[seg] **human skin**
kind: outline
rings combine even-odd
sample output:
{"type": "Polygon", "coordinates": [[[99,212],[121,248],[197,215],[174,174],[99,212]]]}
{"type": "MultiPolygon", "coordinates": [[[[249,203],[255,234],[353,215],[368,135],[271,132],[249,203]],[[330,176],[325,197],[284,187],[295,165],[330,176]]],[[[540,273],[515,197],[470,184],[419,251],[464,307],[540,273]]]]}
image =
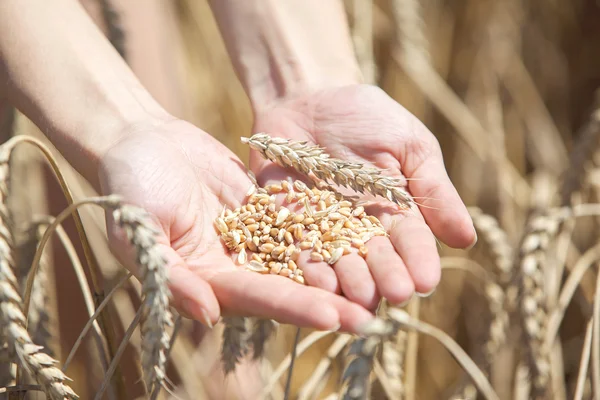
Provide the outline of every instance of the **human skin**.
{"type": "MultiPolygon", "coordinates": [[[[238,207],[251,183],[239,158],[203,131],[170,115],[152,98],[95,26],[78,3],[68,0],[5,0],[0,3],[0,94],[17,107],[39,127],[72,165],[103,194],[119,193],[125,201],[146,208],[159,231],[158,242],[166,257],[174,306],[184,313],[208,325],[214,324],[221,314],[255,316],[318,329],[340,329],[354,332],[373,315],[364,307],[341,296],[319,288],[303,286],[277,276],[266,276],[247,272],[237,267],[215,233],[212,221],[224,207],[238,207]]],[[[126,242],[109,217],[107,221],[111,247],[126,267],[135,271],[126,242]]]]}
{"type": "MultiPolygon", "coordinates": [[[[446,173],[440,148],[436,139],[420,121],[377,87],[361,84],[362,78],[353,53],[342,1],[305,0],[301,2],[290,0],[212,0],[211,4],[237,72],[250,98],[255,115],[253,131],[321,145],[333,156],[383,168],[392,176],[406,178],[409,191],[415,196],[419,207],[411,212],[400,212],[385,201],[372,202],[368,210],[381,219],[390,234],[389,238],[375,238],[368,242],[369,254],[365,261],[357,256],[343,258],[332,268],[324,263],[311,265],[305,271],[309,284],[343,295],[371,310],[383,295],[393,304],[405,303],[414,293],[427,294],[434,290],[440,279],[440,264],[434,234],[451,247],[469,247],[476,241],[475,231],[467,210],[446,173]]],[[[250,166],[261,183],[288,175],[286,171],[262,159],[254,151],[250,158],[250,166]]]]}

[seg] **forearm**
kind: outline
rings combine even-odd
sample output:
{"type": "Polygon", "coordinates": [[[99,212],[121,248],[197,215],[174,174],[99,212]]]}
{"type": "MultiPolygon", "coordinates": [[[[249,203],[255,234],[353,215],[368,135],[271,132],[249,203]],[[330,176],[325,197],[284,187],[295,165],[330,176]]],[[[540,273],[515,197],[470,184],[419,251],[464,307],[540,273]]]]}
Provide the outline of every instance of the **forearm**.
{"type": "Polygon", "coordinates": [[[120,139],[120,135],[126,128],[139,122],[165,117],[165,113],[140,84],[125,63],[118,55],[85,13],[77,1],[69,0],[1,0],[0,5],[0,94],[5,94],[13,104],[38,125],[72,165],[94,184],[97,177],[97,163],[108,147],[120,139]]]}
{"type": "Polygon", "coordinates": [[[342,3],[336,0],[211,0],[211,4],[236,70],[250,98],[255,109],[260,109],[280,100],[327,87],[357,83],[362,80],[360,71],[355,58],[342,3]]]}

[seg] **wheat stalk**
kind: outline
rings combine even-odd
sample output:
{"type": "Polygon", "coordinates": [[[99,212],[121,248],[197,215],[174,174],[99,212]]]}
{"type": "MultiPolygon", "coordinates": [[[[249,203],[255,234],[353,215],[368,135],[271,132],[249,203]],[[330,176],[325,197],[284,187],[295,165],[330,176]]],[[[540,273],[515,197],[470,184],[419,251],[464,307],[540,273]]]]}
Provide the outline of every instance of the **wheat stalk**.
{"type": "Polygon", "coordinates": [[[314,177],[327,182],[332,182],[340,186],[350,188],[359,193],[369,193],[376,196],[381,196],[398,205],[403,209],[410,209],[415,202],[406,190],[402,179],[390,177],[382,175],[382,170],[376,168],[368,167],[361,163],[344,161],[336,158],[330,157],[323,148],[303,142],[271,137],[265,133],[258,133],[248,138],[241,138],[242,142],[247,144],[252,148],[256,150],[265,158],[281,166],[293,168],[300,173],[313,179],[314,177]]]}

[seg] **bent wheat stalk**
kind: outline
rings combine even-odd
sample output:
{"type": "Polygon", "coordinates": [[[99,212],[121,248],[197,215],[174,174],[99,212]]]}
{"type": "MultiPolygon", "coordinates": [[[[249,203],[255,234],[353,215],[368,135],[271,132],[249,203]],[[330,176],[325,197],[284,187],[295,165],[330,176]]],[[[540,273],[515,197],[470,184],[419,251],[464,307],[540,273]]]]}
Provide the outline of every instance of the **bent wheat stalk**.
{"type": "Polygon", "coordinates": [[[5,203],[8,190],[8,160],[11,153],[3,148],[0,161],[1,174],[3,178],[0,182],[0,225],[3,229],[0,239],[0,342],[6,341],[8,353],[23,367],[31,374],[51,400],[64,400],[77,399],[78,397],[66,382],[69,378],[59,369],[54,366],[57,361],[41,351],[42,347],[35,344],[27,331],[26,324],[26,318],[23,312],[23,301],[19,293],[17,279],[13,270],[13,259],[12,234],[8,228],[9,216],[5,203]]]}
{"type": "Polygon", "coordinates": [[[102,207],[112,212],[115,223],[124,230],[127,237],[135,249],[136,261],[140,268],[140,277],[142,284],[142,364],[146,386],[151,393],[163,386],[166,375],[166,355],[170,341],[170,336],[167,331],[168,327],[172,326],[172,315],[169,309],[170,292],[167,286],[166,261],[157,246],[155,238],[157,231],[153,226],[149,217],[143,209],[129,205],[122,205],[117,196],[108,196],[89,198],[73,203],[59,214],[45,232],[37,249],[25,289],[25,308],[28,306],[35,275],[39,266],[39,262],[44,247],[51,235],[64,220],[79,207],[86,204],[94,204],[102,207]]]}

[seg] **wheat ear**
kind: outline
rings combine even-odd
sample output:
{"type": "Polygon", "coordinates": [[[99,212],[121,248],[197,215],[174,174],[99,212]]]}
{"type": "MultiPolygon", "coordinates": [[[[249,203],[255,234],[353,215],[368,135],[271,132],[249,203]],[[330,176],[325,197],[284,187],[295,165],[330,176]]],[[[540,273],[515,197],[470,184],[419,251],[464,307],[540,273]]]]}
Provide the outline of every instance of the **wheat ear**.
{"type": "Polygon", "coordinates": [[[241,138],[242,142],[247,144],[252,148],[256,150],[265,158],[281,166],[293,168],[300,173],[311,178],[315,177],[326,182],[334,183],[340,186],[350,188],[359,193],[369,193],[376,196],[381,196],[398,205],[403,209],[410,209],[414,203],[413,197],[406,191],[403,180],[382,175],[382,170],[372,167],[368,167],[361,163],[344,161],[330,156],[319,146],[303,142],[271,137],[264,133],[258,133],[248,138],[241,138]]]}
{"type": "Polygon", "coordinates": [[[253,359],[258,359],[263,357],[266,343],[275,332],[277,328],[277,325],[275,321],[268,319],[263,319],[253,318],[252,321],[250,331],[249,341],[251,345],[253,353],[253,359]]]}
{"type": "Polygon", "coordinates": [[[29,372],[51,400],[61,400],[78,399],[77,395],[66,383],[68,377],[53,365],[58,362],[48,355],[41,352],[42,346],[35,345],[26,329],[27,321],[23,311],[23,301],[19,292],[17,279],[14,273],[14,251],[12,234],[10,228],[10,216],[6,204],[8,189],[9,162],[10,152],[5,146],[0,149],[0,343],[6,342],[9,355],[29,372]]]}
{"type": "Polygon", "coordinates": [[[249,351],[250,347],[249,343],[250,331],[249,332],[250,319],[246,317],[227,317],[222,320],[224,326],[222,336],[222,350],[221,354],[222,358],[223,368],[226,375],[234,371],[236,366],[249,351]]]}
{"type": "Polygon", "coordinates": [[[502,228],[495,217],[485,213],[480,209],[476,207],[470,207],[469,212],[481,242],[485,243],[488,250],[494,262],[494,272],[498,276],[500,284],[504,285],[508,284],[512,275],[514,249],[508,238],[508,236],[502,228]]]}
{"type": "Polygon", "coordinates": [[[124,229],[129,240],[135,248],[136,254],[136,262],[141,267],[142,296],[143,300],[141,329],[142,337],[142,368],[147,389],[151,393],[160,388],[166,377],[166,371],[167,355],[170,344],[170,336],[167,330],[173,323],[172,315],[169,309],[170,292],[167,286],[167,280],[166,261],[156,243],[155,237],[157,232],[152,226],[149,218],[145,211],[140,208],[128,205],[124,205],[113,209],[113,217],[118,226],[124,229]]]}
{"type": "Polygon", "coordinates": [[[570,215],[569,209],[561,208],[544,214],[533,216],[527,224],[527,231],[521,242],[518,263],[519,267],[513,285],[518,293],[519,305],[517,312],[523,324],[523,333],[526,361],[529,366],[532,385],[531,398],[544,398],[549,385],[550,371],[550,353],[543,344],[545,335],[548,325],[548,314],[546,294],[544,288],[544,268],[549,244],[556,235],[560,227],[562,221],[570,215]]]}
{"type": "Polygon", "coordinates": [[[381,343],[381,338],[374,336],[364,338],[357,338],[352,341],[348,355],[349,362],[344,371],[342,378],[344,385],[342,392],[342,398],[345,400],[365,400],[369,398],[370,386],[369,378],[373,365],[375,355],[381,343]]]}

